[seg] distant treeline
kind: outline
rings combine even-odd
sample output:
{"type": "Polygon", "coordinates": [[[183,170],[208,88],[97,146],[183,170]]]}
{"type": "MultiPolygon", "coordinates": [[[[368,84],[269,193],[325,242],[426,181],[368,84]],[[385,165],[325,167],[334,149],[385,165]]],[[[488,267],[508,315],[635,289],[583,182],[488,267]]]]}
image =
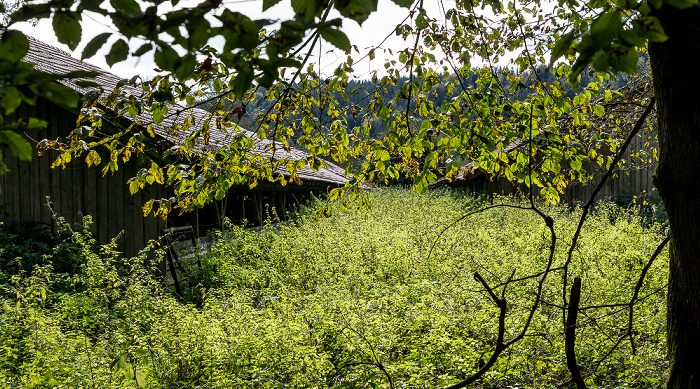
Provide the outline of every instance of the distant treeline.
{"type": "MultiPolygon", "coordinates": [[[[571,87],[564,77],[558,79],[548,66],[541,65],[534,71],[528,70],[519,74],[520,81],[517,88],[511,88],[511,76],[518,72],[506,67],[480,68],[472,70],[467,77],[458,79],[456,75],[441,76],[438,83],[434,83],[430,92],[422,92],[438,107],[445,101],[458,96],[462,89],[476,89],[478,78],[487,74],[492,80],[499,79],[500,87],[509,93],[509,98],[522,101],[532,94],[538,81],[550,84],[557,81],[563,85],[567,96],[572,98],[593,79],[588,73],[584,72],[577,88],[571,87]],[[448,94],[449,84],[454,84],[452,95],[448,94]]],[[[365,79],[348,80],[345,90],[346,99],[340,91],[333,94],[340,107],[348,107],[343,117],[349,131],[361,125],[367,113],[367,108],[376,90],[385,101],[394,100],[393,106],[395,112],[405,112],[407,99],[402,87],[409,82],[409,77],[403,77],[384,84],[365,79]],[[354,107],[354,114],[349,107],[354,107]]],[[[265,99],[266,90],[258,89],[254,100],[246,105],[245,114],[241,116],[238,123],[241,127],[253,130],[257,128],[260,114],[268,111],[276,102],[265,99]]],[[[372,138],[381,138],[387,130],[387,123],[375,117],[370,119],[372,129],[369,135],[372,138]]],[[[619,89],[631,81],[627,74],[621,74],[609,81],[611,89],[619,89]]],[[[320,119],[322,125],[330,118],[317,108],[313,112],[315,117],[320,119]]],[[[206,110],[214,110],[215,101],[199,106],[206,110]]],[[[645,66],[647,58],[642,56],[639,66],[645,66]]],[[[415,109],[415,94],[411,102],[411,110],[415,109]]],[[[319,88],[320,93],[328,93],[319,88]]],[[[227,109],[234,109],[229,105],[227,109]]],[[[292,140],[296,140],[296,133],[292,140]]]]}

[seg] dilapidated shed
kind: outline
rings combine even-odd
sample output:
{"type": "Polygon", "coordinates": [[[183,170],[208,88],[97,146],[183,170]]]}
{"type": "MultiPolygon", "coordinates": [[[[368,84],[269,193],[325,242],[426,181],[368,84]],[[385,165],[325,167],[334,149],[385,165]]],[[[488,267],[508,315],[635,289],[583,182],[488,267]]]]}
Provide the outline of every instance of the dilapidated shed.
{"type": "MultiPolygon", "coordinates": [[[[158,153],[131,159],[113,173],[102,174],[101,167],[89,166],[82,161],[74,161],[63,167],[50,168],[59,153],[52,150],[39,156],[35,147],[31,161],[20,161],[8,152],[3,154],[9,171],[0,177],[0,221],[6,224],[29,222],[38,222],[54,225],[53,214],[63,217],[70,223],[80,223],[83,216],[91,215],[93,222],[92,229],[98,241],[107,241],[119,236],[118,243],[126,255],[133,255],[150,240],[158,238],[164,229],[191,224],[196,232],[203,234],[207,229],[220,226],[221,217],[225,215],[237,224],[246,219],[249,226],[260,225],[268,215],[268,210],[275,208],[277,218],[284,219],[288,205],[305,200],[314,192],[326,192],[329,187],[343,186],[349,180],[338,166],[328,163],[328,167],[315,171],[305,167],[297,173],[303,184],[261,184],[252,189],[245,187],[232,187],[225,199],[190,214],[169,216],[167,220],[151,216],[144,217],[141,206],[150,199],[167,198],[168,190],[165,186],[152,185],[131,195],[126,181],[150,164],[151,158],[158,158],[158,153]],[[47,205],[47,198],[51,203],[51,209],[47,205]]],[[[35,65],[35,69],[52,74],[62,74],[78,70],[93,71],[98,73],[94,80],[106,94],[115,89],[122,79],[102,69],[74,58],[64,51],[29,37],[30,49],[24,60],[35,65]]],[[[37,133],[25,133],[35,146],[42,139],[65,138],[75,127],[79,112],[41,99],[34,105],[23,105],[13,113],[13,119],[34,117],[48,121],[48,128],[37,133]]],[[[194,118],[193,131],[212,118],[208,112],[179,105],[169,105],[169,116],[161,123],[152,125],[158,142],[164,148],[184,142],[189,133],[185,131],[173,132],[171,127],[188,117],[194,118]]],[[[153,121],[149,114],[144,112],[134,117],[121,116],[103,120],[101,131],[107,134],[118,132],[134,123],[153,121]]],[[[208,149],[224,146],[232,133],[219,131],[212,127],[208,149]]],[[[307,157],[303,151],[295,149],[286,152],[279,146],[274,157],[294,160],[307,157]]],[[[257,140],[254,152],[272,158],[269,140],[257,140]]],[[[82,95],[91,92],[75,80],[59,81],[82,95]]],[[[123,91],[134,94],[144,93],[139,87],[121,86],[123,91]]],[[[103,155],[102,161],[110,160],[107,155],[103,155]]]]}

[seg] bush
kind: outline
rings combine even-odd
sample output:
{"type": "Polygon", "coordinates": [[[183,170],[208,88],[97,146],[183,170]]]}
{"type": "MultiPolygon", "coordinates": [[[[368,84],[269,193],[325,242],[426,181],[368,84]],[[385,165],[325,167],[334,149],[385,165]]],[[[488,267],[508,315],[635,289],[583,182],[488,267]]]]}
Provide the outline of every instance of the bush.
{"type": "Polygon", "coordinates": [[[0,283],[7,283],[12,276],[32,274],[38,267],[49,266],[56,277],[64,281],[55,283],[54,287],[62,288],[66,287],[66,282],[71,276],[79,273],[82,262],[80,254],[80,247],[72,241],[72,235],[64,231],[58,234],[52,233],[50,226],[42,223],[18,223],[7,226],[0,225],[0,283]]]}
{"type": "MultiPolygon", "coordinates": [[[[0,385],[11,387],[51,386],[193,388],[270,387],[433,387],[455,382],[471,374],[490,355],[496,337],[497,307],[473,276],[478,271],[490,286],[542,271],[550,242],[543,220],[529,210],[497,207],[445,228],[482,201],[441,192],[419,196],[395,189],[369,192],[373,208],[338,214],[331,218],[317,219],[313,208],[302,210],[293,223],[256,232],[232,226],[208,255],[199,258],[205,274],[194,289],[202,298],[200,305],[182,303],[163,291],[144,266],[148,253],[122,263],[128,271],[117,271],[118,260],[112,244],[95,253],[89,235],[75,234],[84,269],[75,278],[75,292],[49,292],[54,270],[42,265],[5,286],[0,311],[0,385]]],[[[614,224],[602,207],[586,223],[568,275],[583,277],[577,356],[590,387],[659,387],[663,384],[664,353],[666,253],[654,263],[644,283],[634,313],[635,355],[626,334],[627,308],[593,306],[628,302],[640,271],[661,239],[661,227],[620,209],[614,224]]],[[[569,379],[562,347],[561,271],[550,275],[527,337],[508,350],[476,387],[552,387],[569,379]]],[[[522,325],[532,303],[536,277],[509,285],[505,293],[508,309],[506,338],[514,336],[522,325]]],[[[554,266],[562,265],[580,212],[559,206],[544,209],[554,218],[558,242],[554,266]]],[[[493,204],[526,205],[516,198],[493,198],[493,204]]]]}

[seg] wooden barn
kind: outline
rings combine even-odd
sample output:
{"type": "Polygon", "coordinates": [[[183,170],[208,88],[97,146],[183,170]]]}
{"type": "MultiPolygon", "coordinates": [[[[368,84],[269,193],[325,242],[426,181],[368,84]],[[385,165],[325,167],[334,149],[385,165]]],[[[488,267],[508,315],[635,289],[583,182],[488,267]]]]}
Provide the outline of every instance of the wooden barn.
{"type": "MultiPolygon", "coordinates": [[[[80,223],[83,216],[90,215],[93,220],[92,230],[98,240],[104,242],[119,236],[118,242],[125,255],[132,256],[150,240],[159,238],[164,230],[191,225],[195,234],[204,234],[207,229],[219,227],[223,215],[238,223],[246,220],[249,226],[260,226],[268,215],[284,220],[289,206],[306,200],[315,192],[325,193],[329,187],[343,186],[347,181],[344,170],[330,163],[327,168],[314,171],[306,167],[299,172],[303,185],[260,184],[252,190],[247,187],[232,188],[225,199],[191,213],[180,216],[169,216],[167,220],[151,216],[143,217],[142,205],[150,199],[169,198],[168,188],[161,186],[149,186],[131,196],[126,180],[136,175],[139,170],[150,165],[150,159],[133,158],[114,173],[101,174],[102,167],[89,166],[81,159],[67,164],[65,168],[50,166],[59,153],[52,151],[39,156],[35,147],[31,162],[20,161],[8,152],[3,153],[8,172],[0,177],[0,221],[7,225],[15,223],[34,222],[45,223],[54,226],[52,211],[72,223],[80,223]],[[48,197],[51,203],[51,209],[46,205],[48,197]]],[[[96,71],[100,74],[94,79],[105,92],[113,91],[122,78],[72,57],[66,52],[29,37],[30,50],[24,61],[35,64],[35,69],[54,74],[62,74],[77,70],[96,71]]],[[[45,120],[49,123],[48,128],[38,133],[25,134],[34,144],[43,139],[55,139],[67,136],[75,127],[78,113],[45,100],[39,100],[36,105],[25,105],[14,111],[12,119],[33,117],[45,120]]],[[[189,116],[194,117],[195,128],[210,119],[208,112],[176,105],[170,106],[169,112],[180,112],[153,126],[157,141],[167,148],[185,142],[187,132],[172,133],[171,126],[189,116]]],[[[103,120],[101,131],[113,135],[136,121],[151,122],[147,114],[139,114],[134,118],[118,117],[112,120],[103,120]]],[[[231,134],[218,131],[212,125],[210,147],[222,147],[231,134]]],[[[268,140],[255,146],[255,152],[271,157],[268,140]]],[[[81,95],[90,92],[72,81],[60,81],[81,95]]],[[[305,158],[304,152],[293,149],[282,156],[291,159],[305,158]]],[[[129,93],[143,93],[142,89],[123,87],[129,93]]],[[[109,160],[109,156],[103,154],[102,161],[109,160]]],[[[149,158],[157,158],[159,154],[152,154],[149,158]]]]}
{"type": "MultiPolygon", "coordinates": [[[[640,162],[634,154],[645,150],[646,141],[641,138],[636,138],[630,145],[631,149],[623,157],[623,167],[614,169],[614,176],[605,183],[595,200],[608,200],[626,203],[637,197],[658,201],[659,196],[653,184],[652,176],[656,168],[656,162],[640,162]]],[[[444,179],[438,181],[438,186],[445,186],[455,188],[463,188],[472,193],[483,193],[505,195],[520,193],[527,193],[528,189],[525,185],[516,185],[503,177],[490,175],[470,164],[462,167],[462,172],[466,169],[473,172],[466,175],[461,174],[451,182],[444,179]]],[[[607,171],[604,167],[592,162],[586,162],[583,166],[591,176],[591,180],[585,184],[577,183],[566,188],[561,195],[561,201],[569,203],[584,203],[588,201],[592,193],[607,171]]]]}
{"type": "MultiPolygon", "coordinates": [[[[614,171],[613,177],[606,182],[597,196],[595,200],[606,200],[627,203],[635,197],[640,197],[654,201],[659,201],[660,197],[654,186],[652,177],[656,169],[657,163],[654,157],[658,145],[655,128],[647,123],[642,129],[632,140],[627,150],[623,155],[619,165],[614,171]]],[[[439,179],[435,186],[446,186],[456,188],[463,188],[472,193],[482,193],[506,195],[521,193],[526,193],[529,189],[524,185],[517,185],[502,177],[489,174],[470,163],[462,167],[461,171],[453,181],[449,182],[444,178],[439,179]]],[[[566,188],[561,195],[561,201],[569,203],[583,203],[587,202],[595,189],[607,172],[606,164],[600,165],[595,162],[584,162],[583,167],[592,178],[586,183],[577,183],[566,188]]],[[[517,149],[527,148],[527,142],[523,140],[516,140],[503,149],[493,152],[504,152],[509,154],[517,149]]],[[[638,106],[632,113],[633,117],[638,117],[641,110],[638,106]]],[[[599,154],[614,155],[614,153],[598,150],[599,154]]],[[[645,90],[638,93],[646,98],[649,92],[645,90]]]]}

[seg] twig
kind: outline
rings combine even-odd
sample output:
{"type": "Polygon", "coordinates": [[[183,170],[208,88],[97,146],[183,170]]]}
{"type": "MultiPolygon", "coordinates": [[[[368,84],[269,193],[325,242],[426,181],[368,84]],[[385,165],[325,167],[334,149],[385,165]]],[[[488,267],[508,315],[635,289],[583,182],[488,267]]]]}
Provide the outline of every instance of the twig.
{"type": "Polygon", "coordinates": [[[645,266],[642,271],[635,287],[634,294],[629,303],[629,310],[628,323],[627,336],[629,336],[633,355],[636,355],[636,348],[632,332],[633,326],[633,320],[634,304],[638,298],[639,292],[640,291],[647,273],[655,260],[663,250],[666,244],[669,242],[671,235],[668,235],[658,246],[645,266]]]}
{"type": "Polygon", "coordinates": [[[446,231],[454,226],[458,223],[464,220],[470,216],[483,212],[490,209],[501,208],[510,208],[527,210],[531,210],[531,207],[526,207],[509,204],[498,204],[489,206],[476,210],[470,212],[456,219],[452,222],[443,228],[438,235],[434,240],[429,251],[426,259],[429,259],[435,246],[436,246],[438,240],[446,231]]]}
{"type": "MultiPolygon", "coordinates": [[[[407,129],[409,134],[413,135],[412,131],[410,127],[410,106],[413,88],[413,79],[414,75],[413,70],[413,65],[420,37],[422,30],[419,30],[416,36],[414,47],[412,51],[410,59],[409,78],[409,87],[407,99],[406,114],[406,123],[407,129]]],[[[420,0],[420,7],[421,11],[423,7],[423,0],[420,0]]]]}
{"type": "MultiPolygon", "coordinates": [[[[647,117],[650,113],[654,106],[655,98],[652,96],[645,110],[639,118],[629,135],[610,165],[607,172],[596,187],[585,205],[573,238],[567,254],[567,258],[564,267],[562,287],[562,294],[563,306],[566,307],[567,303],[566,293],[567,287],[568,267],[572,260],[573,252],[575,249],[585,221],[592,205],[597,195],[607,181],[612,175],[614,170],[631,142],[640,130],[647,117]]],[[[563,323],[566,324],[566,312],[563,312],[563,323]]]]}
{"type": "Polygon", "coordinates": [[[489,370],[493,366],[500,355],[508,346],[504,341],[505,329],[505,319],[507,308],[507,304],[505,298],[498,298],[494,292],[477,271],[474,275],[475,279],[481,283],[488,292],[491,298],[498,307],[499,308],[498,333],[494,351],[489,359],[481,367],[478,371],[466,379],[458,383],[448,387],[447,389],[454,389],[463,388],[473,383],[489,370]]]}
{"type": "MultiPolygon", "coordinates": [[[[486,373],[495,363],[502,352],[517,342],[524,338],[531,324],[537,309],[541,301],[545,281],[552,270],[556,248],[557,238],[554,228],[554,222],[552,218],[538,209],[531,196],[530,201],[530,207],[499,205],[513,208],[526,209],[532,210],[542,218],[550,232],[551,240],[549,247],[550,251],[546,266],[537,284],[537,291],[533,302],[524,325],[519,333],[507,342],[504,341],[505,327],[505,316],[507,308],[505,297],[498,298],[489,286],[478,273],[475,273],[475,277],[484,287],[500,310],[499,319],[498,339],[493,354],[489,359],[478,371],[462,381],[447,388],[452,389],[462,388],[474,382],[486,373]]],[[[465,218],[471,214],[477,213],[489,208],[494,208],[497,206],[493,206],[469,213],[456,221],[455,223],[465,218]]],[[[512,282],[513,272],[504,286],[504,291],[508,283],[512,282]]],[[[529,125],[532,126],[532,120],[529,125]]],[[[531,166],[531,160],[528,165],[531,166]]]]}

